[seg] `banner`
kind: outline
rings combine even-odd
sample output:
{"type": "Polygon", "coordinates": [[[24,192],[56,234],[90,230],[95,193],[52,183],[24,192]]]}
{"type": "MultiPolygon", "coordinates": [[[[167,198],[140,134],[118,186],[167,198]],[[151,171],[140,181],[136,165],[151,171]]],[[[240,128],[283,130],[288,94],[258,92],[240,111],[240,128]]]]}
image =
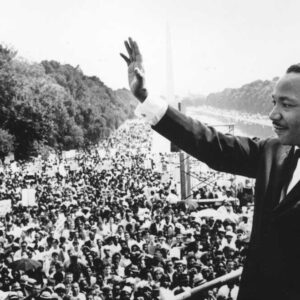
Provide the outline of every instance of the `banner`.
{"type": "Polygon", "coordinates": [[[62,165],[59,165],[59,171],[58,169],[59,174],[63,177],[66,177],[67,176],[67,172],[64,166],[65,165],[60,164],[62,165]]]}
{"type": "Polygon", "coordinates": [[[11,200],[1,200],[0,203],[0,216],[4,216],[8,213],[11,212],[11,200]]]}
{"type": "Polygon", "coordinates": [[[66,220],[66,218],[63,213],[59,214],[58,218],[55,224],[54,238],[59,239],[64,228],[64,224],[66,220]]]}
{"type": "Polygon", "coordinates": [[[125,159],[124,166],[126,168],[132,168],[132,160],[131,159],[127,159],[126,161],[125,159]]]}
{"type": "Polygon", "coordinates": [[[51,178],[56,176],[56,174],[58,171],[58,167],[56,166],[50,166],[52,167],[47,167],[46,172],[45,170],[45,175],[51,178]]]}
{"type": "Polygon", "coordinates": [[[35,189],[22,189],[22,205],[25,206],[34,206],[36,203],[35,195],[36,191],[35,189]]]}
{"type": "Polygon", "coordinates": [[[14,153],[10,153],[5,157],[4,162],[4,164],[10,164],[10,162],[15,160],[14,155],[14,153]]]}
{"type": "Polygon", "coordinates": [[[179,247],[174,247],[170,249],[170,254],[169,254],[172,259],[173,257],[176,258],[181,259],[181,248],[179,247]]]}
{"type": "Polygon", "coordinates": [[[101,159],[105,158],[106,154],[106,150],[102,148],[98,149],[98,154],[101,159]]]}
{"type": "Polygon", "coordinates": [[[144,168],[147,169],[152,169],[152,163],[151,159],[146,159],[144,162],[144,168]]]}
{"type": "Polygon", "coordinates": [[[110,151],[110,157],[115,157],[116,155],[117,149],[113,148],[111,148],[110,151]]]}
{"type": "Polygon", "coordinates": [[[169,181],[170,180],[170,176],[169,173],[162,173],[161,178],[161,182],[165,183],[169,181]]]}
{"type": "Polygon", "coordinates": [[[68,151],[63,151],[62,154],[62,158],[67,160],[72,159],[74,159],[76,156],[76,150],[70,150],[68,151]]]}
{"type": "Polygon", "coordinates": [[[109,170],[113,167],[112,166],[111,160],[104,160],[102,164],[102,170],[109,170]]]}
{"type": "Polygon", "coordinates": [[[14,173],[19,172],[19,168],[17,164],[17,162],[12,162],[14,163],[11,163],[10,167],[12,172],[14,173]]]}
{"type": "Polygon", "coordinates": [[[56,162],[57,157],[55,153],[50,153],[48,157],[48,160],[52,162],[56,162]]]}
{"type": "Polygon", "coordinates": [[[79,170],[79,166],[77,162],[75,161],[73,161],[70,165],[70,171],[78,171],[79,170]]]}

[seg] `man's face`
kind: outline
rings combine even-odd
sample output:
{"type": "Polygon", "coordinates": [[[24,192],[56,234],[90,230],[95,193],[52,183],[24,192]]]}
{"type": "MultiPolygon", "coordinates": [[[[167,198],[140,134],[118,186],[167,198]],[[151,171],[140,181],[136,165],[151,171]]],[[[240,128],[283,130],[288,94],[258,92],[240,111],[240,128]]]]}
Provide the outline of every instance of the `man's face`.
{"type": "Polygon", "coordinates": [[[41,289],[41,286],[37,284],[36,283],[33,287],[32,291],[32,295],[36,296],[40,293],[41,289]]]}
{"type": "Polygon", "coordinates": [[[67,274],[66,275],[66,282],[68,283],[72,283],[73,281],[73,274],[69,273],[67,274]]]}
{"type": "Polygon", "coordinates": [[[73,283],[72,285],[73,295],[76,296],[78,295],[80,290],[79,287],[78,283],[73,283]]]}
{"type": "Polygon", "coordinates": [[[173,263],[171,261],[167,263],[167,268],[168,270],[172,270],[173,268],[173,263]]]}
{"type": "Polygon", "coordinates": [[[272,97],[274,106],[272,110],[269,115],[269,117],[272,121],[275,133],[276,133],[281,143],[285,145],[300,145],[300,74],[294,73],[290,73],[283,76],[277,83],[274,89],[272,97]]]}

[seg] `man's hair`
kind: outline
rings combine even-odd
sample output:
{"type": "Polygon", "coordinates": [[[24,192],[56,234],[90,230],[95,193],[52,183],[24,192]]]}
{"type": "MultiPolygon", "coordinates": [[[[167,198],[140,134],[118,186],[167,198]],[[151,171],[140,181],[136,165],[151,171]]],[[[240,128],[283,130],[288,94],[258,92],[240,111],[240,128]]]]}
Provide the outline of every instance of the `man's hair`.
{"type": "Polygon", "coordinates": [[[300,63],[296,64],[294,64],[289,67],[286,72],[287,74],[290,73],[300,73],[300,63]]]}

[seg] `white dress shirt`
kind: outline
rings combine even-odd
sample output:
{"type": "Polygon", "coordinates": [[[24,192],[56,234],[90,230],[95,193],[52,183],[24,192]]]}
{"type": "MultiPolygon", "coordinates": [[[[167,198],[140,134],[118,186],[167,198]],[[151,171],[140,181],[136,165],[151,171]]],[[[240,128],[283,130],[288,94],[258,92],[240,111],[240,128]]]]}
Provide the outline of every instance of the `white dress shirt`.
{"type": "MultiPolygon", "coordinates": [[[[288,186],[287,190],[287,194],[291,191],[293,187],[297,184],[300,179],[300,159],[298,159],[297,165],[295,169],[291,180],[288,186]]],[[[297,145],[295,148],[295,151],[300,148],[297,145]]]]}
{"type": "Polygon", "coordinates": [[[165,114],[167,110],[168,106],[167,102],[161,99],[158,99],[147,97],[145,101],[137,106],[135,113],[138,117],[140,117],[144,118],[146,122],[153,126],[157,124],[162,118],[165,114]]]}

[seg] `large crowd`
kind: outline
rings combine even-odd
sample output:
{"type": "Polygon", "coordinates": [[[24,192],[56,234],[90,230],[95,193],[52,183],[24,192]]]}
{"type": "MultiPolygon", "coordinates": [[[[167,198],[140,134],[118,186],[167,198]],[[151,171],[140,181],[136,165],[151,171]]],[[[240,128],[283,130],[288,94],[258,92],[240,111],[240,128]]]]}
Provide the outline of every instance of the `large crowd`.
{"type": "MultiPolygon", "coordinates": [[[[28,162],[11,161],[1,167],[0,180],[0,199],[8,204],[0,213],[0,299],[19,300],[108,300],[112,299],[127,300],[133,299],[142,300],[158,299],[160,287],[168,289],[175,295],[241,268],[247,253],[253,210],[253,188],[251,180],[232,180],[230,185],[222,186],[218,180],[207,183],[202,179],[209,174],[201,173],[202,184],[192,189],[192,200],[181,199],[180,185],[174,173],[178,168],[178,153],[151,153],[151,128],[136,120],[126,123],[98,146],[79,152],[70,151],[59,155],[51,154],[47,159],[35,158],[28,162]]],[[[197,300],[236,299],[239,282],[235,280],[204,292],[197,300]]]]}

